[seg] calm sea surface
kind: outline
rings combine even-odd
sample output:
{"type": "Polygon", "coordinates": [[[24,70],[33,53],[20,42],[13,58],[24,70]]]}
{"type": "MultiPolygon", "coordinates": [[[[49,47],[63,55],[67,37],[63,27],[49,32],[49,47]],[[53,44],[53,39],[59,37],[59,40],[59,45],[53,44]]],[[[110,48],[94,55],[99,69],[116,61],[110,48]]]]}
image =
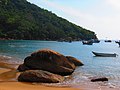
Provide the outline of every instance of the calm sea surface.
{"type": "Polygon", "coordinates": [[[33,52],[37,50],[46,48],[54,50],[62,54],[67,55],[73,56],[80,60],[84,63],[84,66],[80,67],[77,68],[73,74],[71,78],[72,79],[67,80],[63,83],[62,84],[78,85],[82,83],[83,85],[83,83],[87,85],[90,84],[90,85],[93,84],[90,80],[91,77],[102,76],[108,77],[109,81],[105,83],[94,83],[94,85],[107,86],[111,88],[116,88],[120,87],[120,49],[118,45],[115,42],[107,43],[103,41],[99,42],[101,43],[96,43],[92,45],[83,45],[82,42],[79,41],[70,43],[66,42],[47,41],[26,40],[1,40],[0,43],[0,55],[3,55],[18,58],[22,60],[33,52]],[[101,52],[116,53],[119,55],[116,57],[94,57],[94,54],[93,56],[92,51],[101,52]],[[88,82],[86,83],[83,82],[88,82]]]}

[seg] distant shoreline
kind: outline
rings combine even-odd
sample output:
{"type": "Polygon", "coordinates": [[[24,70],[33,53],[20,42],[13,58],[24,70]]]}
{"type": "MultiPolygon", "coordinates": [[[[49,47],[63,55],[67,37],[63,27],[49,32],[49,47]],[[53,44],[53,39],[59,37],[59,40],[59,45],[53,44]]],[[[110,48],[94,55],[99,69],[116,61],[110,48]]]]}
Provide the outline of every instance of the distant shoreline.
{"type": "Polygon", "coordinates": [[[7,38],[0,38],[0,40],[13,40],[15,39],[7,38]]]}

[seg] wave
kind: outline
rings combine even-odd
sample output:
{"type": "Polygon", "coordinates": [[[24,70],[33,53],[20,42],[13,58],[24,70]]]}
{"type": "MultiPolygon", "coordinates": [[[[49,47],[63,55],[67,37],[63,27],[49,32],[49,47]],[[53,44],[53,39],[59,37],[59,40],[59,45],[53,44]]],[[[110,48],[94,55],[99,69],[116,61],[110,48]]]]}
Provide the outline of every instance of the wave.
{"type": "Polygon", "coordinates": [[[15,57],[8,56],[4,55],[0,55],[0,63],[4,63],[13,64],[21,64],[22,63],[22,59],[15,57]]]}
{"type": "Polygon", "coordinates": [[[11,81],[17,81],[16,77],[18,72],[17,69],[17,68],[22,62],[21,61],[23,60],[18,59],[18,58],[4,55],[0,55],[0,71],[1,69],[0,78],[0,82],[11,81]],[[2,71],[3,71],[3,72],[2,73],[2,71]]]}
{"type": "Polygon", "coordinates": [[[15,47],[22,48],[26,47],[26,45],[18,45],[10,44],[7,46],[11,47],[15,47]]]}

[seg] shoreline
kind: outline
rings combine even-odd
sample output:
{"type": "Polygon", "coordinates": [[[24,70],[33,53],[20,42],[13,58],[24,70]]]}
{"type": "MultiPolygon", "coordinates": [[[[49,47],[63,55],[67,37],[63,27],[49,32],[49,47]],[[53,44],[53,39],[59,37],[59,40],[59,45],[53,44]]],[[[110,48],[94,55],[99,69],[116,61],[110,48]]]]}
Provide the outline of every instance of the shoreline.
{"type": "Polygon", "coordinates": [[[119,88],[115,88],[103,86],[99,86],[99,85],[93,83],[93,84],[82,83],[78,85],[79,84],[73,85],[65,85],[65,86],[54,84],[52,86],[50,82],[50,84],[48,83],[35,83],[23,82],[19,82],[18,83],[17,78],[19,74],[20,73],[15,74],[17,73],[13,74],[14,72],[14,70],[4,68],[0,68],[0,90],[24,90],[22,89],[29,90],[49,90],[47,89],[52,90],[119,90],[119,88]]]}
{"type": "MultiPolygon", "coordinates": [[[[64,84],[66,83],[62,83],[62,85],[58,83],[52,83],[54,84],[48,83],[31,83],[19,82],[18,83],[17,78],[20,73],[19,72],[18,73],[16,69],[18,66],[16,65],[20,65],[15,63],[10,63],[9,61],[9,57],[8,60],[5,60],[4,56],[2,59],[1,57],[0,64],[0,90],[20,90],[24,89],[29,90],[39,90],[40,87],[41,89],[42,90],[49,90],[47,89],[54,90],[119,90],[119,88],[116,88],[103,85],[100,85],[96,83],[86,82],[84,82],[72,84],[69,85],[68,83],[64,84]]],[[[99,83],[102,84],[104,83],[99,83]]]]}

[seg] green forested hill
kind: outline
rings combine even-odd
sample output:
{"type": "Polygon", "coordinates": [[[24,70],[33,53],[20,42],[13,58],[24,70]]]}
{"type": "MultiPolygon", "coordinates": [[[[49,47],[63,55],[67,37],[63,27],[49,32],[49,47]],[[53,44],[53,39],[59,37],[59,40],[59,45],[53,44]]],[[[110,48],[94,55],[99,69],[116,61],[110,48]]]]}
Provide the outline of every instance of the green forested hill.
{"type": "Polygon", "coordinates": [[[62,38],[62,39],[66,39],[66,38],[70,37],[73,39],[87,39],[96,38],[96,36],[94,32],[87,30],[68,21],[60,17],[59,17],[51,12],[48,11],[28,2],[25,0],[0,0],[0,38],[4,38],[21,39],[27,39],[44,40],[58,40],[62,38]]]}

